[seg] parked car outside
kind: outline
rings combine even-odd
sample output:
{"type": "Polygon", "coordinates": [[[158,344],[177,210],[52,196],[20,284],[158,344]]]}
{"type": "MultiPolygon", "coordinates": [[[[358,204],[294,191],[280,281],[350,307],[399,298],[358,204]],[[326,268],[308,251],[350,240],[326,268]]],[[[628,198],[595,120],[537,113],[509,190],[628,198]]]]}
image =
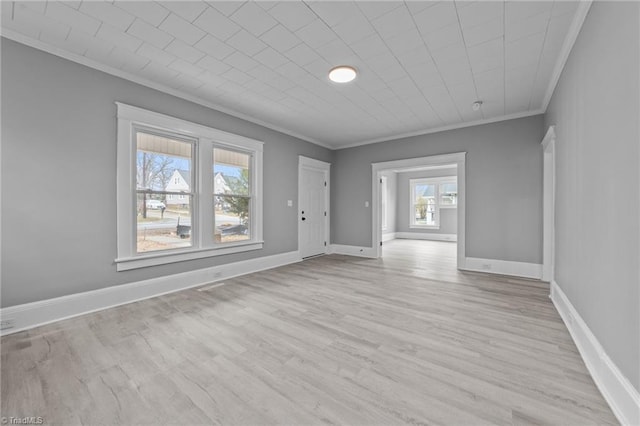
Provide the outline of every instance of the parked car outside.
{"type": "Polygon", "coordinates": [[[162,201],[158,200],[147,200],[146,203],[146,208],[149,209],[164,209],[167,207],[166,206],[162,201]]]}

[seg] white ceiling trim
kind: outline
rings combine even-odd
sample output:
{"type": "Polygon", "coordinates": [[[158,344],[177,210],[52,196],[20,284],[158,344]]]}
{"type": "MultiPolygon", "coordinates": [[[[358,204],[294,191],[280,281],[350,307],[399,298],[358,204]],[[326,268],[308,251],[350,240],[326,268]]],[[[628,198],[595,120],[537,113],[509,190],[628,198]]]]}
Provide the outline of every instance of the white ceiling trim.
{"type": "Polygon", "coordinates": [[[57,47],[23,35],[6,28],[2,28],[1,36],[17,42],[80,64],[106,73],[165,93],[235,117],[302,140],[311,143],[333,150],[335,147],[300,134],[295,133],[288,130],[232,109],[213,103],[141,77],[136,76],[128,72],[116,69],[71,52],[65,51],[57,47]]]}
{"type": "Polygon", "coordinates": [[[396,135],[391,137],[386,137],[364,141],[342,146],[336,149],[342,149],[377,143],[424,135],[453,130],[480,125],[493,123],[532,116],[542,114],[546,111],[542,109],[538,109],[531,111],[526,111],[493,118],[479,120],[438,127],[426,130],[418,131],[396,135]]]}
{"type": "Polygon", "coordinates": [[[566,63],[576,41],[580,31],[592,4],[592,0],[581,0],[576,11],[574,18],[567,33],[555,66],[544,97],[542,106],[542,110],[546,111],[566,63]]]}

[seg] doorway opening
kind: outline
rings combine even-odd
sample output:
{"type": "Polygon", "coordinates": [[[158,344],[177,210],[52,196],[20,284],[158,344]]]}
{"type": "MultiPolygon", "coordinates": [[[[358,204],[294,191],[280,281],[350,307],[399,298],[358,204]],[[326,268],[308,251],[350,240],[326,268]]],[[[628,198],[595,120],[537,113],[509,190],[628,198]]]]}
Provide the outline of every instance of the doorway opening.
{"type": "Polygon", "coordinates": [[[412,243],[416,252],[450,252],[449,257],[455,260],[454,268],[463,269],[465,261],[465,152],[377,163],[372,164],[373,211],[372,230],[372,242],[377,258],[390,253],[397,253],[400,247],[405,247],[409,250],[412,243]],[[385,245],[390,250],[382,250],[385,245]],[[416,241],[409,244],[408,240],[416,241]]]}

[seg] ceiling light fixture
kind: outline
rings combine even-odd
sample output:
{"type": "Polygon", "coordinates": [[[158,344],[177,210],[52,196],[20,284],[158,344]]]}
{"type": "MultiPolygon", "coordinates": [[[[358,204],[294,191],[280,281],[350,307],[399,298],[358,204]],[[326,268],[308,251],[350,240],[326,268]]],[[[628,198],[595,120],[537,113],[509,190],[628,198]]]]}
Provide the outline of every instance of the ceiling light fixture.
{"type": "Polygon", "coordinates": [[[338,66],[331,69],[329,73],[329,77],[331,81],[338,83],[346,83],[351,81],[355,79],[357,74],[356,69],[350,66],[338,66]]]}
{"type": "Polygon", "coordinates": [[[481,107],[483,103],[482,101],[477,101],[473,103],[472,106],[473,111],[478,111],[481,107]]]}

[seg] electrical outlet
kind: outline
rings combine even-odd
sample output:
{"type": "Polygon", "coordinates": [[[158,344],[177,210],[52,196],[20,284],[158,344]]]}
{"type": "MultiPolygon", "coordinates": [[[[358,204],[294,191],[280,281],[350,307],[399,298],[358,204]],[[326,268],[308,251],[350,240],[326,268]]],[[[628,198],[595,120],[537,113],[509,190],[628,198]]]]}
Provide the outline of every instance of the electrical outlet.
{"type": "Polygon", "coordinates": [[[0,329],[3,330],[13,328],[15,327],[15,319],[11,319],[13,318],[9,319],[4,319],[0,320],[0,329]]]}

